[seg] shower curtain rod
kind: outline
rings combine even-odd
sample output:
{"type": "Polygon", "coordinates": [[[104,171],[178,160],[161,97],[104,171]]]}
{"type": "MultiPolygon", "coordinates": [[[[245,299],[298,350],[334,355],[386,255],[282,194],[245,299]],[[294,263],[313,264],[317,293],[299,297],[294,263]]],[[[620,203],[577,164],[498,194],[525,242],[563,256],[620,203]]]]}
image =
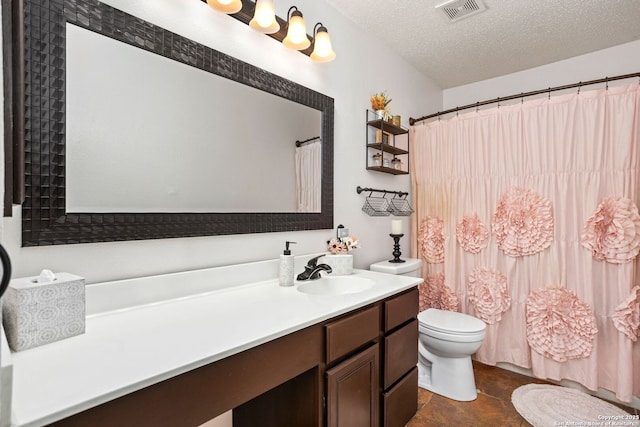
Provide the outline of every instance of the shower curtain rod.
{"type": "Polygon", "coordinates": [[[297,140],[295,142],[296,147],[300,147],[302,144],[313,141],[321,138],[319,137],[321,136],[317,136],[315,137],[309,138],[305,140],[301,141],[297,140]]]}
{"type": "Polygon", "coordinates": [[[410,125],[414,125],[415,123],[439,116],[464,110],[478,107],[499,102],[527,97],[562,90],[602,83],[606,83],[608,88],[608,82],[613,81],[638,77],[640,78],[640,72],[603,78],[599,79],[554,87],[550,87],[546,89],[533,91],[507,96],[466,105],[435,113],[415,119],[410,117],[409,121],[410,125]]]}

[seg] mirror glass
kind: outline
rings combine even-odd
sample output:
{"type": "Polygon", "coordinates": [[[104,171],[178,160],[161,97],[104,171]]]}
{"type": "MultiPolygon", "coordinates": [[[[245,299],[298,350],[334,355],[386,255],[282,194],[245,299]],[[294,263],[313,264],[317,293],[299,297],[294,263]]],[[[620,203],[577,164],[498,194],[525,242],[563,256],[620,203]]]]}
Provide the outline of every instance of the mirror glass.
{"type": "MultiPolygon", "coordinates": [[[[71,24],[66,24],[67,45],[66,212],[320,212],[320,205],[298,207],[296,185],[302,177],[296,177],[296,142],[319,136],[321,131],[321,112],[278,96],[126,44],[71,24]]],[[[306,192],[320,196],[320,179],[314,181],[315,188],[304,188],[306,192]]],[[[320,163],[314,170],[319,173],[320,163]]]]}

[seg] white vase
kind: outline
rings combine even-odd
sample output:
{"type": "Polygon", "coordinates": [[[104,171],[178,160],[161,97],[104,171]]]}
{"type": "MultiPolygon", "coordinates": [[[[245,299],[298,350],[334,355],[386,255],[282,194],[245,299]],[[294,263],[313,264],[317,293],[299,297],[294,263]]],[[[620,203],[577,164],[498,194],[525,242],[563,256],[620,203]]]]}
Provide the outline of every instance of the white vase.
{"type": "Polygon", "coordinates": [[[329,274],[333,276],[345,275],[349,275],[353,273],[353,255],[347,254],[331,254],[323,257],[320,261],[328,265],[332,268],[332,273],[329,274]]]}

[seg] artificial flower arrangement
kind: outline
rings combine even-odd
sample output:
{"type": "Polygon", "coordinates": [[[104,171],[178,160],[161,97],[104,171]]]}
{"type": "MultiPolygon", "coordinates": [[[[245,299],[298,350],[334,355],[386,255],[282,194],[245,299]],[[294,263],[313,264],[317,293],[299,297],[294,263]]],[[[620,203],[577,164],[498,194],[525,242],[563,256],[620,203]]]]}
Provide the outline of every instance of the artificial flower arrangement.
{"type": "Polygon", "coordinates": [[[377,93],[371,96],[370,100],[371,102],[372,109],[376,111],[382,112],[386,120],[389,116],[390,107],[388,106],[392,99],[388,98],[386,91],[382,91],[384,92],[377,93]]]}
{"type": "Polygon", "coordinates": [[[351,236],[344,238],[333,238],[327,242],[328,246],[328,250],[333,254],[344,254],[354,249],[359,248],[359,242],[355,236],[351,236]]]}

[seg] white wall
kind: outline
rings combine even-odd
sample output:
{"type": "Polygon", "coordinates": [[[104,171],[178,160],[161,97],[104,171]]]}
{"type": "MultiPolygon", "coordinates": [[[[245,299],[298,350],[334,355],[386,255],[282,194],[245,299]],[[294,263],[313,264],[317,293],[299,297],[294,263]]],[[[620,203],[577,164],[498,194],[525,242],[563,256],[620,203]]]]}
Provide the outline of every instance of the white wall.
{"type": "MultiPolygon", "coordinates": [[[[335,99],[334,211],[335,225],[343,224],[360,239],[362,247],[355,252],[355,267],[365,268],[372,262],[390,258],[392,243],[389,234],[392,217],[371,218],[360,210],[365,197],[355,192],[357,185],[405,191],[410,189],[409,176],[394,176],[365,170],[365,115],[371,93],[387,90],[393,99],[391,112],[402,115],[405,127],[409,116],[418,116],[441,108],[441,90],[427,78],[387,49],[384,45],[351,23],[322,0],[299,0],[295,3],[303,13],[310,33],[313,24],[320,21],[328,28],[337,57],[332,63],[318,64],[232,18],[214,11],[199,0],[180,1],[170,0],[104,0],[108,4],[192,39],[327,95],[335,99]]],[[[325,241],[333,236],[334,230],[190,238],[21,248],[21,228],[20,209],[15,207],[13,217],[3,219],[4,233],[2,241],[12,258],[15,277],[37,275],[42,268],[71,272],[85,277],[89,283],[275,258],[281,253],[286,239],[298,242],[293,248],[295,254],[325,251],[325,241]]],[[[277,15],[284,17],[290,4],[286,2],[277,2],[277,15]]],[[[402,240],[404,254],[409,254],[409,244],[406,236],[402,240]]],[[[405,231],[409,229],[408,218],[404,217],[405,231]]]]}
{"type": "MultiPolygon", "coordinates": [[[[519,72],[444,90],[443,95],[443,109],[445,110],[486,100],[552,87],[613,76],[640,72],[640,40],[609,48],[519,72]]],[[[628,84],[630,80],[622,80],[610,84],[628,84]]],[[[583,90],[593,89],[597,86],[587,86],[583,90]]]]}

